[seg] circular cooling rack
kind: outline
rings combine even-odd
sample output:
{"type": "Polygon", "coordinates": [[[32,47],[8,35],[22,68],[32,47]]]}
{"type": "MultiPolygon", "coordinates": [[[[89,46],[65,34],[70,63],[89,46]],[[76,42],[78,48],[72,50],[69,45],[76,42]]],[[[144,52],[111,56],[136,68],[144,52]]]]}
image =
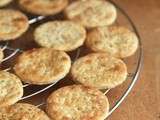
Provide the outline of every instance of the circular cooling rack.
{"type": "MultiPolygon", "coordinates": [[[[134,31],[139,39],[139,46],[137,51],[135,55],[131,57],[124,59],[124,60],[127,65],[129,74],[128,75],[127,82],[122,86],[123,88],[124,89],[120,91],[121,93],[113,99],[109,102],[111,102],[110,111],[108,115],[109,116],[110,115],[117,109],[127,96],[133,87],[137,80],[140,73],[140,71],[142,64],[143,59],[142,44],[140,38],[140,36],[133,22],[126,12],[114,2],[113,1],[109,1],[116,6],[118,14],[118,18],[115,24],[125,26],[134,31]]],[[[12,64],[10,63],[14,63],[14,61],[18,54],[22,53],[25,49],[22,49],[16,46],[14,46],[15,42],[11,41],[7,41],[9,42],[2,42],[1,41],[0,46],[3,50],[5,54],[5,58],[3,59],[1,67],[6,71],[11,71],[12,73],[12,64]]],[[[21,100],[29,101],[28,100],[28,99],[41,94],[48,91],[48,89],[55,87],[58,82],[62,80],[57,80],[57,81],[49,85],[39,86],[27,84],[24,83],[23,85],[24,89],[24,95],[21,100]]],[[[59,16],[52,17],[52,16],[48,18],[49,17],[39,16],[35,17],[31,16],[29,22],[31,27],[38,23],[42,23],[46,20],[57,19],[59,16]]],[[[69,54],[71,57],[73,62],[79,57],[84,55],[86,51],[84,47],[81,47],[69,54]]],[[[103,91],[105,95],[111,94],[113,94],[109,92],[113,90],[108,89],[103,91]]],[[[43,98],[39,104],[37,104],[37,107],[41,107],[41,106],[45,105],[43,98]]],[[[17,40],[22,39],[24,38],[20,38],[17,40]]],[[[29,39],[31,38],[27,38],[27,40],[29,39]]],[[[109,99],[110,100],[110,96],[109,99]]]]}

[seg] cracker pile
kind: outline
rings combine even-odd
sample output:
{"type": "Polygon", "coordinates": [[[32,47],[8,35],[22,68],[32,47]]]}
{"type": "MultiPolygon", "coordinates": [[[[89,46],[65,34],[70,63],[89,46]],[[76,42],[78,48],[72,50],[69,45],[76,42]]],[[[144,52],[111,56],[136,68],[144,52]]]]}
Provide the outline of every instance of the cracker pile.
{"type": "MultiPolygon", "coordinates": [[[[114,25],[117,18],[117,14],[116,7],[106,0],[29,0],[17,0],[19,6],[22,11],[27,12],[25,14],[18,10],[5,8],[2,8],[15,0],[0,0],[0,42],[6,41],[10,42],[19,38],[29,29],[29,21],[27,15],[28,13],[34,15],[50,16],[59,15],[63,16],[61,20],[51,20],[44,23],[35,28],[33,34],[35,42],[39,47],[28,50],[19,55],[13,68],[13,73],[10,72],[0,71],[0,120],[77,120],[104,120],[107,116],[109,112],[109,99],[103,94],[101,90],[114,88],[120,85],[126,81],[128,73],[127,72],[127,65],[122,59],[134,55],[138,47],[138,39],[135,33],[123,26],[114,25]],[[60,88],[52,93],[51,94],[46,101],[46,113],[42,110],[33,105],[25,103],[17,103],[23,96],[23,86],[22,82],[34,85],[45,85],[54,83],[68,76],[76,83],[73,85],[67,86],[60,88]],[[86,55],[77,59],[72,63],[70,53],[76,50],[80,47],[89,51],[86,55]]],[[[3,61],[4,55],[3,50],[0,48],[0,61],[3,61]]]]}

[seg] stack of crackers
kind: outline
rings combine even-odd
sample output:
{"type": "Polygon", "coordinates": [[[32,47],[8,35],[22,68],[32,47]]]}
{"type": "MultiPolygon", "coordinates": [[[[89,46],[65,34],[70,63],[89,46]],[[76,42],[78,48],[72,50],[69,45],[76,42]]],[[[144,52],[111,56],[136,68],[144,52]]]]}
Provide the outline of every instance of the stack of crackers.
{"type": "MultiPolygon", "coordinates": [[[[0,120],[103,120],[107,117],[109,110],[109,103],[108,99],[101,91],[101,90],[114,88],[123,83],[126,79],[128,74],[126,65],[122,59],[133,55],[136,51],[138,47],[138,39],[135,33],[131,31],[126,27],[113,25],[117,17],[116,7],[109,2],[104,0],[24,0],[16,0],[22,10],[34,15],[53,16],[57,14],[63,14],[64,18],[63,20],[59,20],[49,21],[38,26],[33,33],[35,42],[39,45],[39,48],[34,48],[31,50],[26,51],[19,55],[13,69],[14,69],[14,73],[4,72],[6,71],[0,71],[0,120]],[[40,109],[33,105],[25,103],[17,103],[23,97],[23,86],[22,82],[37,85],[42,85],[51,84],[58,80],[64,79],[63,78],[70,73],[71,80],[75,81],[75,85],[66,86],[55,91],[50,95],[46,101],[46,113],[40,109]],[[86,55],[79,58],[72,64],[70,56],[67,53],[75,50],[82,46],[88,48],[90,52],[86,55]]],[[[0,0],[0,41],[12,41],[21,36],[29,29],[29,21],[27,16],[20,11],[11,9],[2,8],[11,2],[15,2],[15,0],[0,0]]],[[[3,60],[3,50],[0,50],[0,60],[3,60]]]]}

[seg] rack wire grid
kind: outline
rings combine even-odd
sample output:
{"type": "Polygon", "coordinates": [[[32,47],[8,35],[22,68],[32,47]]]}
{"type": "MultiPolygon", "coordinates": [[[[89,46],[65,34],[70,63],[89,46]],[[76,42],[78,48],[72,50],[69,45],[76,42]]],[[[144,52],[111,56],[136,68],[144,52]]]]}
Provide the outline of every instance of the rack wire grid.
{"type": "MultiPolygon", "coordinates": [[[[131,60],[135,62],[131,65],[131,70],[129,70],[128,78],[126,79],[130,79],[130,81],[126,88],[116,101],[113,102],[108,115],[109,116],[117,109],[127,96],[130,92],[135,84],[139,76],[143,61],[143,55],[141,39],[136,27],[133,21],[132,20],[125,11],[114,2],[110,0],[110,2],[116,6],[118,13],[118,19],[116,22],[117,25],[121,25],[122,24],[126,25],[127,22],[127,27],[130,27],[136,34],[139,40],[139,45],[138,50],[134,56],[133,60],[131,60]],[[120,21],[118,20],[121,19],[120,21]]],[[[33,90],[27,94],[24,95],[21,100],[25,100],[28,98],[30,98],[43,92],[54,86],[60,80],[58,80],[53,83],[49,85],[42,86],[37,89],[34,89],[34,86],[35,87],[37,88],[37,86],[28,84],[23,84],[24,91],[27,91],[29,89],[33,89],[35,90],[33,90]]],[[[23,52],[24,51],[18,48],[13,48],[9,46],[9,42],[2,42],[4,43],[0,43],[0,46],[2,50],[6,52],[10,52],[12,54],[7,55],[2,61],[2,65],[4,61],[5,62],[6,62],[11,59],[16,55],[23,52]]],[[[29,20],[30,25],[34,24],[44,19],[47,19],[47,17],[42,16],[38,16],[29,20]]],[[[73,62],[79,57],[83,48],[78,48],[75,52],[73,62]]],[[[41,106],[45,105],[45,102],[43,100],[41,103],[37,105],[37,107],[41,107],[41,106]]],[[[106,96],[108,92],[109,94],[110,89],[103,91],[106,96]]],[[[9,71],[13,69],[10,67],[3,70],[8,71],[9,71]]],[[[126,62],[127,62],[127,60],[123,60],[126,62]]],[[[128,64],[130,64],[129,62],[128,64]]]]}

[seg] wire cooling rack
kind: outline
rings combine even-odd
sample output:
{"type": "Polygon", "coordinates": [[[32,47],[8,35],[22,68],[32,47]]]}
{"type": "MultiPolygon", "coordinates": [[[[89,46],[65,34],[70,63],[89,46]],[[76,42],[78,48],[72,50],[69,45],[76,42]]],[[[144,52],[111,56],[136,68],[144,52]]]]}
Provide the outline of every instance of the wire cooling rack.
{"type": "MultiPolygon", "coordinates": [[[[116,6],[118,13],[118,18],[116,22],[117,25],[124,25],[128,27],[133,31],[134,31],[139,39],[139,45],[138,50],[135,55],[131,58],[129,58],[133,60],[124,60],[126,63],[128,67],[129,64],[129,72],[128,76],[129,82],[126,88],[123,90],[121,95],[112,103],[108,116],[109,116],[117,109],[127,96],[129,94],[137,80],[140,73],[141,68],[143,60],[143,55],[141,39],[139,34],[133,22],[126,12],[114,2],[110,0],[110,2],[116,6]]],[[[33,97],[43,92],[48,90],[49,88],[54,87],[59,80],[58,80],[53,83],[49,85],[41,86],[37,86],[23,83],[24,90],[24,94],[25,93],[21,100],[25,100],[29,98],[33,97]],[[29,90],[31,90],[31,92],[26,92],[29,90]]],[[[18,54],[23,52],[23,50],[19,48],[10,47],[9,42],[2,42],[1,44],[0,42],[0,46],[4,52],[4,53],[8,53],[2,61],[2,64],[8,61],[14,57],[18,54]]],[[[30,25],[34,24],[42,20],[47,19],[47,17],[42,16],[38,16],[33,18],[29,20],[30,25]]],[[[83,50],[83,48],[79,48],[74,52],[74,56],[72,60],[73,61],[80,57],[83,50]]],[[[43,100],[41,103],[37,105],[37,107],[41,107],[41,106],[45,105],[45,102],[43,100]]],[[[106,96],[111,90],[109,89],[103,91],[106,96]]],[[[12,67],[9,67],[4,69],[6,71],[8,71],[12,70],[12,67]]]]}

